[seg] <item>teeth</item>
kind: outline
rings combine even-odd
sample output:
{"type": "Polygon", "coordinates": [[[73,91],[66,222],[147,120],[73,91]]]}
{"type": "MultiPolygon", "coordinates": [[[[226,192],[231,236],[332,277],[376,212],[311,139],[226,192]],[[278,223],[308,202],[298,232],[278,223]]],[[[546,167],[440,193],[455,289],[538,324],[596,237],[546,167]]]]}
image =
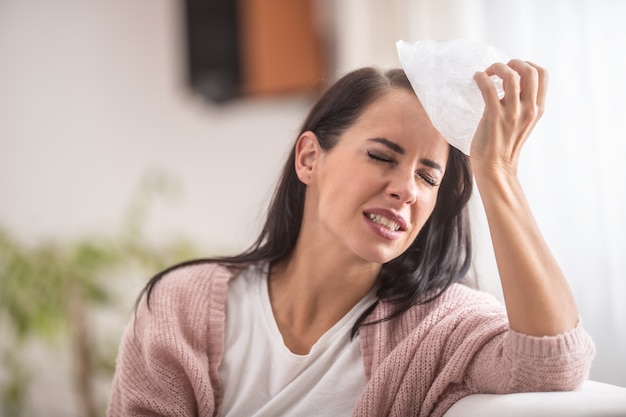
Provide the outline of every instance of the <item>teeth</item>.
{"type": "Polygon", "coordinates": [[[399,224],[378,214],[369,214],[368,216],[373,222],[381,225],[390,230],[395,231],[399,230],[400,226],[399,224]]]}

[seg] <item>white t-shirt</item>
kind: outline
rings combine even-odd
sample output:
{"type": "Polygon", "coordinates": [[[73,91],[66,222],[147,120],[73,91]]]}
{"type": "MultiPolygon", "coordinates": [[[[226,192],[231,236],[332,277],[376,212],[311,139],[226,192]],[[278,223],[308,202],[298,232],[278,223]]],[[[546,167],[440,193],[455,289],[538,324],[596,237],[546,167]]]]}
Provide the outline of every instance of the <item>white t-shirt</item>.
{"type": "Polygon", "coordinates": [[[366,381],[358,336],[350,338],[351,330],[358,317],[374,302],[375,296],[373,292],[360,301],[353,309],[322,336],[306,355],[293,354],[285,345],[273,315],[269,297],[267,281],[267,266],[251,266],[229,283],[226,310],[225,353],[218,372],[224,389],[224,395],[221,412],[222,417],[327,416],[351,416],[354,406],[365,386],[366,381]]]}

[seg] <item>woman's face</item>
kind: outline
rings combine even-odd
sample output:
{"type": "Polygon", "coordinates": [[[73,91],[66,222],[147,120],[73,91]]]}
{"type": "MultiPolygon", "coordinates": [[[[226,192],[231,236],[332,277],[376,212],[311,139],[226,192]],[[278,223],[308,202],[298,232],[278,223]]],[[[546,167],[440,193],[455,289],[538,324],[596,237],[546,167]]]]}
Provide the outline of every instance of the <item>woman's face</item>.
{"type": "Polygon", "coordinates": [[[305,222],[313,221],[316,241],[337,253],[346,252],[368,262],[385,263],[402,254],[414,240],[434,209],[439,188],[445,172],[449,146],[432,125],[415,94],[405,90],[393,89],[368,107],[357,121],[341,135],[335,147],[326,152],[317,147],[317,156],[310,158],[313,162],[307,182],[307,194],[305,206],[305,222]]]}

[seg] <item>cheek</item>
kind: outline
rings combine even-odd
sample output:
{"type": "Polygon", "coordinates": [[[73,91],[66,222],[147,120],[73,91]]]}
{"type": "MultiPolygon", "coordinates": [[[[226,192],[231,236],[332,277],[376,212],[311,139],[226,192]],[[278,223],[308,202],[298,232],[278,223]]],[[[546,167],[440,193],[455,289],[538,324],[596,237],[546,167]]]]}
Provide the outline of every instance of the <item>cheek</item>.
{"type": "Polygon", "coordinates": [[[419,228],[426,222],[434,210],[437,201],[437,197],[438,193],[434,190],[428,190],[428,191],[421,193],[417,200],[414,208],[414,212],[415,218],[418,224],[419,228]]]}
{"type": "Polygon", "coordinates": [[[438,193],[439,187],[432,192],[428,195],[427,201],[425,205],[427,208],[429,212],[429,217],[436,205],[438,196],[438,193]]]}

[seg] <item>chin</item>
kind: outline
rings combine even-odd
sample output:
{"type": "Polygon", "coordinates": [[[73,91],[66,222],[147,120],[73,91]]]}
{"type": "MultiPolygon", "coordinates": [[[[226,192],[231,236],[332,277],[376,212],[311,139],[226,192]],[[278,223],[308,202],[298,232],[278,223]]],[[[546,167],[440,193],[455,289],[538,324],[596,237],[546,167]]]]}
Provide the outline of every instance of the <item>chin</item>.
{"type": "Polygon", "coordinates": [[[400,256],[404,252],[396,251],[391,251],[386,248],[388,250],[382,250],[368,251],[368,253],[363,253],[361,257],[366,260],[373,263],[382,264],[386,263],[400,256]]]}

